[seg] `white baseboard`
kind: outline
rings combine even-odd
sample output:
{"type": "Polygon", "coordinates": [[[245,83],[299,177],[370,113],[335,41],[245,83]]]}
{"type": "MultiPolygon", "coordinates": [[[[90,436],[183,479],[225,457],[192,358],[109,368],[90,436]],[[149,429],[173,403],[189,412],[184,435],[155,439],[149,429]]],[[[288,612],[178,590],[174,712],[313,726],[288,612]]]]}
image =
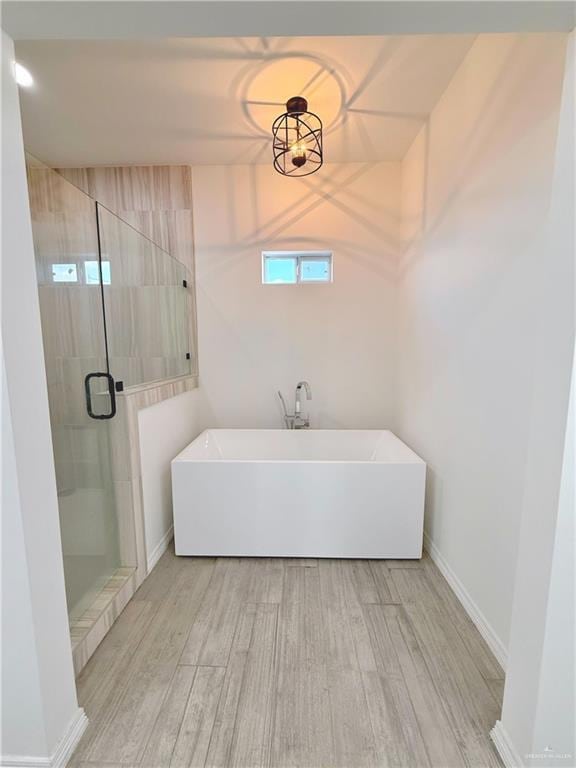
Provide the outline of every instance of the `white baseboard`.
{"type": "Polygon", "coordinates": [[[170,526],[170,528],[158,543],[147,558],[147,568],[149,574],[157,563],[168,547],[174,533],[173,526],[170,526]]]}
{"type": "Polygon", "coordinates": [[[439,550],[426,533],[424,539],[425,548],[436,565],[454,592],[497,660],[504,671],[507,664],[507,649],[491,626],[462,583],[448,564],[439,550]]]}
{"type": "Polygon", "coordinates": [[[88,719],[83,709],[78,708],[67,729],[64,735],[58,744],[52,756],[46,757],[20,756],[3,756],[0,760],[0,765],[9,768],[64,768],[67,764],[74,750],[78,744],[88,724],[88,719]]]}
{"type": "Polygon", "coordinates": [[[518,754],[501,721],[498,720],[490,733],[491,738],[504,764],[505,768],[523,768],[524,764],[518,754]]]}

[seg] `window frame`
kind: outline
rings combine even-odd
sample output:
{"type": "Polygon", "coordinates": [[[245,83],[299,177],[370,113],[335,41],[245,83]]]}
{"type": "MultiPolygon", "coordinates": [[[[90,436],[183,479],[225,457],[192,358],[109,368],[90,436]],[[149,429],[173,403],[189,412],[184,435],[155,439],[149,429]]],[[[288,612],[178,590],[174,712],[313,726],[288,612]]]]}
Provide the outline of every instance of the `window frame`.
{"type": "Polygon", "coordinates": [[[261,285],[272,286],[324,285],[331,285],[334,281],[334,256],[333,251],[329,250],[316,251],[308,250],[267,250],[261,252],[261,285]],[[266,262],[270,259],[293,259],[296,263],[296,278],[295,282],[266,282],[266,262]],[[329,261],[329,277],[325,280],[302,280],[301,275],[301,261],[316,261],[329,261]]]}

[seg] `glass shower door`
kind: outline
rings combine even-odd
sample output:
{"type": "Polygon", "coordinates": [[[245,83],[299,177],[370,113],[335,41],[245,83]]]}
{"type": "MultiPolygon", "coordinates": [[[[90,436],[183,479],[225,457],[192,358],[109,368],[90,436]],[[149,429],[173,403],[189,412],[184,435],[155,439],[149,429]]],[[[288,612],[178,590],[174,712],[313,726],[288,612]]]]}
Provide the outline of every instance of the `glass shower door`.
{"type": "Polygon", "coordinates": [[[154,243],[106,208],[98,204],[98,215],[103,271],[103,291],[109,327],[108,344],[111,365],[116,381],[120,380],[125,387],[188,375],[193,371],[196,363],[190,328],[193,315],[193,280],[183,265],[154,243]]]}
{"type": "Polygon", "coordinates": [[[50,412],[56,473],[68,611],[71,625],[91,606],[95,598],[121,563],[112,471],[109,423],[115,412],[114,383],[110,376],[103,291],[107,273],[100,256],[97,207],[94,201],[55,172],[28,157],[28,176],[50,412]]]}

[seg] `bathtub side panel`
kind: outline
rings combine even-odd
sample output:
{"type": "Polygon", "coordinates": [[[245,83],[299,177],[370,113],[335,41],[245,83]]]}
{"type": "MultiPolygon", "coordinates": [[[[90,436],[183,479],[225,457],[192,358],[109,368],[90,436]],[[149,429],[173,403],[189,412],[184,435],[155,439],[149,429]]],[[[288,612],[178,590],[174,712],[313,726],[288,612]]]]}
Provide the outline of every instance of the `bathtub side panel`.
{"type": "Polygon", "coordinates": [[[176,555],[189,555],[376,558],[420,558],[422,553],[425,469],[424,463],[390,464],[353,463],[211,462],[173,462],[173,492],[176,555]]]}

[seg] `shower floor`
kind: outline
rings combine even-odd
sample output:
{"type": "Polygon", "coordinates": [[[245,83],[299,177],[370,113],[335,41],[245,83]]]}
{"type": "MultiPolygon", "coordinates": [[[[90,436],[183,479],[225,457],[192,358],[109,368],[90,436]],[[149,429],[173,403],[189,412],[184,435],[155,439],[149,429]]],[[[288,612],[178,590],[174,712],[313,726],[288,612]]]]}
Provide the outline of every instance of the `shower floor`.
{"type": "Polygon", "coordinates": [[[297,766],[306,767],[408,766],[448,768],[501,765],[488,734],[500,714],[504,673],[430,558],[419,561],[313,560],[226,558],[177,558],[168,551],[137,592],[78,678],[79,699],[91,722],[70,764],[87,768],[106,763],[161,768],[172,766],[297,766]]]}
{"type": "Polygon", "coordinates": [[[111,492],[96,488],[80,488],[68,493],[60,493],[58,498],[62,540],[65,581],[69,618],[71,626],[89,608],[120,564],[118,550],[117,531],[111,492]]]}

